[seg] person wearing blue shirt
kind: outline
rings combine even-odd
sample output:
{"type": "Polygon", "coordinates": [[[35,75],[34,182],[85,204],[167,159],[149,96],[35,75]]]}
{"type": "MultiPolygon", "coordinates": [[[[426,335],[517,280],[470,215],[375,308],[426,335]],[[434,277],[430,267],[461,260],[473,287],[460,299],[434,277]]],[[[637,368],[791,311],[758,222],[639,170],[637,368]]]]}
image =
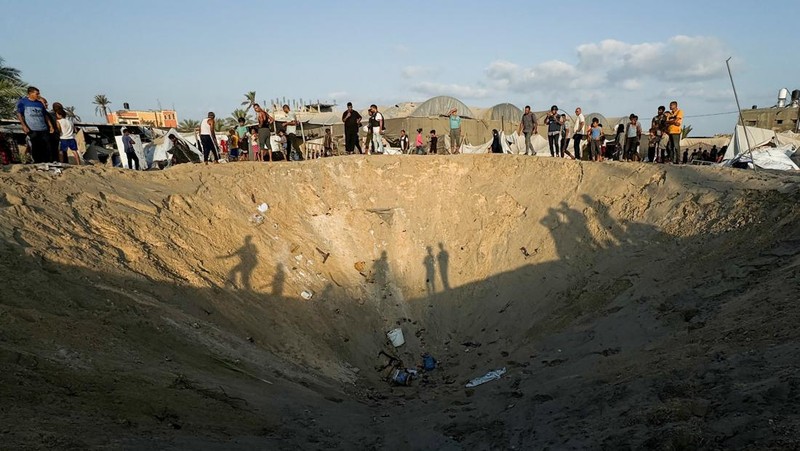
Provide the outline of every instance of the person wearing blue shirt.
{"type": "Polygon", "coordinates": [[[445,116],[449,116],[450,130],[450,137],[451,145],[450,152],[454,154],[458,152],[460,148],[461,134],[461,117],[457,113],[457,108],[453,108],[445,116]]]}
{"type": "Polygon", "coordinates": [[[50,115],[47,113],[45,105],[39,100],[40,92],[36,87],[30,86],[27,90],[27,96],[20,98],[16,105],[16,114],[24,132],[28,137],[30,141],[30,153],[34,161],[38,163],[45,163],[51,161],[50,135],[55,131],[56,127],[50,115]]]}

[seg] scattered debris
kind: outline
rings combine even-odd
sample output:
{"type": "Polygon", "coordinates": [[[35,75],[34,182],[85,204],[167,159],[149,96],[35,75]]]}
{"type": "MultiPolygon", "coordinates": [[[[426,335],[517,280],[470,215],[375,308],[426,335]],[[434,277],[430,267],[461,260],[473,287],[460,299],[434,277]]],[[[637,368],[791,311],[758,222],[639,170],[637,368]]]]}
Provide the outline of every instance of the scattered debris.
{"type": "Polygon", "coordinates": [[[61,163],[42,163],[40,164],[36,164],[35,167],[38,171],[51,172],[52,174],[57,176],[62,174],[62,170],[68,166],[61,163]]]}
{"type": "Polygon", "coordinates": [[[503,368],[487,372],[486,374],[480,377],[472,379],[466,384],[466,388],[470,388],[475,387],[494,380],[500,379],[506,372],[506,368],[504,366],[503,368]]]}
{"type": "Polygon", "coordinates": [[[401,328],[396,328],[387,332],[387,336],[395,348],[402,346],[405,342],[403,333],[401,328]]]}
{"type": "Polygon", "coordinates": [[[258,211],[262,214],[266,213],[269,209],[269,208],[268,204],[264,203],[262,203],[257,207],[258,211]]]}
{"type": "Polygon", "coordinates": [[[301,297],[306,300],[310,300],[313,296],[313,291],[309,290],[305,290],[300,293],[300,295],[301,297]]]}
{"type": "Polygon", "coordinates": [[[354,267],[358,272],[363,274],[366,270],[366,262],[362,261],[361,261],[354,263],[354,267]]]}
{"type": "Polygon", "coordinates": [[[258,214],[254,214],[249,218],[249,222],[253,223],[255,225],[259,225],[263,223],[264,219],[263,215],[258,214]]]}
{"type": "Polygon", "coordinates": [[[526,258],[530,257],[530,255],[525,247],[521,247],[520,249],[524,257],[526,258]]]}
{"type": "Polygon", "coordinates": [[[323,257],[323,264],[326,262],[330,255],[330,253],[328,252],[326,252],[317,247],[315,248],[323,257]]]}
{"type": "Polygon", "coordinates": [[[398,385],[410,385],[413,379],[417,377],[418,374],[416,369],[402,368],[395,368],[391,375],[391,381],[398,385]]]}
{"type": "Polygon", "coordinates": [[[435,358],[428,353],[424,353],[422,356],[422,369],[426,371],[431,371],[436,368],[437,362],[435,358]]]}
{"type": "Polygon", "coordinates": [[[477,348],[481,346],[481,343],[468,341],[460,344],[468,348],[477,348]]]}

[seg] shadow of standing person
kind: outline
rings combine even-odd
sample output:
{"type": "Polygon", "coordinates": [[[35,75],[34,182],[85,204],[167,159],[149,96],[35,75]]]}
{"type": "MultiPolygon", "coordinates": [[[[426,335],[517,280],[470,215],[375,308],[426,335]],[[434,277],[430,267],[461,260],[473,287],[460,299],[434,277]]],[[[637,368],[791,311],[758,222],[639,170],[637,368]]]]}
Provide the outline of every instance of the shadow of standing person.
{"type": "Polygon", "coordinates": [[[381,286],[385,285],[388,280],[388,273],[389,269],[387,251],[383,250],[381,254],[380,258],[374,262],[372,269],[373,276],[376,283],[381,286]]]}
{"type": "Polygon", "coordinates": [[[283,263],[279,263],[276,268],[276,271],[271,284],[272,290],[272,294],[275,296],[282,296],[286,279],[286,274],[283,263]]]}
{"type": "Polygon", "coordinates": [[[449,277],[449,254],[444,248],[443,243],[438,243],[439,249],[439,254],[438,252],[437,257],[442,285],[444,290],[450,290],[449,277]]]}
{"type": "Polygon", "coordinates": [[[433,254],[431,245],[426,247],[427,253],[423,260],[423,264],[426,269],[426,282],[427,295],[430,296],[435,293],[435,258],[433,254]]]}
{"type": "Polygon", "coordinates": [[[241,285],[245,290],[252,291],[251,280],[252,273],[257,265],[258,261],[257,257],[258,253],[256,246],[252,242],[252,236],[248,235],[245,239],[243,246],[232,253],[228,255],[217,257],[220,259],[226,259],[238,256],[240,260],[238,264],[231,269],[228,274],[228,280],[236,287],[237,274],[241,285]]]}

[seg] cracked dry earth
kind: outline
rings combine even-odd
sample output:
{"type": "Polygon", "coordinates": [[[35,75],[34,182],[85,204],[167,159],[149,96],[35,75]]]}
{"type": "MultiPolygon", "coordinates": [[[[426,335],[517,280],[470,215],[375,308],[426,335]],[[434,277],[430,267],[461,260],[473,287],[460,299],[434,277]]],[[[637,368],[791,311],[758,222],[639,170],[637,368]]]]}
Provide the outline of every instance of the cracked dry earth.
{"type": "Polygon", "coordinates": [[[6,449],[597,449],[797,449],[800,445],[799,307],[800,253],[800,178],[796,175],[696,167],[566,161],[508,156],[467,155],[450,157],[340,157],[299,163],[180,166],[162,172],[136,172],[99,167],[70,167],[59,176],[19,166],[0,171],[0,441],[6,449]],[[414,367],[424,351],[438,359],[438,367],[403,387],[388,384],[377,369],[387,363],[383,351],[414,367]],[[468,380],[505,366],[501,379],[466,389],[468,380]],[[386,331],[401,328],[407,343],[395,350],[387,340],[386,331]],[[262,202],[270,208],[254,219],[262,202]]]}

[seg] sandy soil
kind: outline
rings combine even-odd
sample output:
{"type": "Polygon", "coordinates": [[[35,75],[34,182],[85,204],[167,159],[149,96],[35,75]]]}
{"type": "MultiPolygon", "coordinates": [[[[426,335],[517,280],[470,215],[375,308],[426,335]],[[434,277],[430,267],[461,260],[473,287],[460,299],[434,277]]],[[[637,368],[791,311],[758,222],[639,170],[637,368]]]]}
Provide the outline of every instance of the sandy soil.
{"type": "Polygon", "coordinates": [[[3,448],[217,449],[797,449],[800,445],[799,319],[800,315],[800,176],[708,168],[566,161],[508,156],[466,155],[451,157],[341,157],[298,163],[183,166],[160,172],[139,173],[99,167],[71,167],[59,176],[19,166],[0,171],[0,440],[3,448]],[[390,386],[376,368],[386,363],[382,350],[413,366],[429,351],[440,365],[408,387],[390,386]],[[502,366],[509,370],[501,379],[467,390],[466,381],[502,366]],[[403,329],[407,344],[394,350],[385,333],[396,327],[403,329]],[[261,222],[252,220],[261,202],[270,205],[261,222]]]}

